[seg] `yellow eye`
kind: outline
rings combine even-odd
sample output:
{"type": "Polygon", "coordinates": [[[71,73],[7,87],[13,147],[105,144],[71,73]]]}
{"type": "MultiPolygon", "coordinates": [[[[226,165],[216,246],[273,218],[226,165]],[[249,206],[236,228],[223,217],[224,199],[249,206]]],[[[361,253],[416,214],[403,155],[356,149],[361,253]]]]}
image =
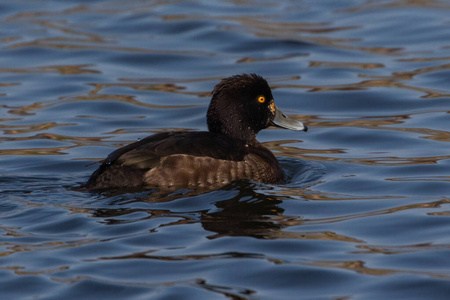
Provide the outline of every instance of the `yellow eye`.
{"type": "Polygon", "coordinates": [[[264,96],[261,96],[258,98],[258,102],[262,103],[266,102],[264,101],[266,100],[264,96]]]}

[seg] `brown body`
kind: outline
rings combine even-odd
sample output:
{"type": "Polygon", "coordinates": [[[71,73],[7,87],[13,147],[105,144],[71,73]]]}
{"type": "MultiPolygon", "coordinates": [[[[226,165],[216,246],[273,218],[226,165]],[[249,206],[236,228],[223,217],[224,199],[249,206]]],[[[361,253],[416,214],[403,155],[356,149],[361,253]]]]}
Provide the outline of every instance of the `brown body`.
{"type": "Polygon", "coordinates": [[[283,180],[283,172],[275,156],[265,147],[255,140],[247,144],[241,141],[232,139],[225,135],[218,135],[207,132],[170,132],[157,134],[118,149],[112,153],[107,158],[87,182],[87,187],[92,190],[106,189],[111,187],[120,188],[147,187],[170,187],[189,188],[213,186],[222,186],[236,180],[243,179],[251,179],[266,183],[274,183],[283,180]]]}

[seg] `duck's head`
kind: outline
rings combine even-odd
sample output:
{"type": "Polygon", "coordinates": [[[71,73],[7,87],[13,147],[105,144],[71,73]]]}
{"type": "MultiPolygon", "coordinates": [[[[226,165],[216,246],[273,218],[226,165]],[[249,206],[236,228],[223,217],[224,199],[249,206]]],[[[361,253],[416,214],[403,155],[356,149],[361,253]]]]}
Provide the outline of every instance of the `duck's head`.
{"type": "Polygon", "coordinates": [[[207,115],[207,120],[209,131],[213,133],[221,133],[245,142],[249,142],[255,139],[258,132],[272,125],[289,129],[307,131],[307,126],[298,121],[288,118],[275,106],[271,90],[266,80],[260,76],[255,74],[245,74],[241,75],[237,75],[226,78],[216,85],[212,92],[212,98],[207,115]]]}

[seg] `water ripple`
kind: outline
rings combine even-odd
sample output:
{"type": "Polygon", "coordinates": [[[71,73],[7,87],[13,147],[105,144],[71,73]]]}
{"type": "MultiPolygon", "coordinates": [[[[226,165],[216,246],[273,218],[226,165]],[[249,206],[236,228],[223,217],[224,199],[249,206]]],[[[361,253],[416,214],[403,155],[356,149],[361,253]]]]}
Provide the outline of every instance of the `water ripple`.
{"type": "Polygon", "coordinates": [[[448,4],[444,1],[220,1],[51,1],[4,2],[0,11],[0,89],[0,253],[1,299],[60,298],[195,299],[351,299],[368,298],[447,299],[450,292],[448,220],[449,214],[449,102],[450,94],[448,4]],[[215,190],[144,191],[94,194],[80,188],[95,168],[93,164],[118,147],[157,132],[206,130],[205,115],[212,87],[224,76],[243,73],[259,73],[268,79],[278,106],[292,118],[306,122],[310,129],[306,134],[272,128],[260,132],[257,138],[277,156],[287,176],[285,183],[269,185],[241,180],[215,190]]]}

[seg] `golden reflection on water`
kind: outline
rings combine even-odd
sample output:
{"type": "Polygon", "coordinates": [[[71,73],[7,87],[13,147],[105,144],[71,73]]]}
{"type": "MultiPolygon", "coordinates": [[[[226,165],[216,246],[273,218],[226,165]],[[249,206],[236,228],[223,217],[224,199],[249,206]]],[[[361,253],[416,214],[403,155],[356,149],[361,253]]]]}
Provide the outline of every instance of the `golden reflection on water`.
{"type": "Polygon", "coordinates": [[[45,104],[41,102],[35,102],[35,103],[27,105],[19,106],[1,105],[0,107],[9,109],[7,113],[24,116],[31,115],[35,114],[32,111],[43,109],[49,107],[51,107],[54,103],[55,102],[45,104]]]}
{"type": "Polygon", "coordinates": [[[376,78],[371,80],[366,80],[355,83],[342,84],[334,85],[309,85],[291,84],[277,85],[278,88],[283,88],[306,89],[310,92],[327,92],[332,91],[363,90],[367,90],[374,87],[386,87],[393,88],[410,90],[420,92],[424,94],[421,98],[443,98],[450,97],[450,93],[446,91],[442,91],[435,89],[426,88],[409,85],[399,82],[397,78],[393,77],[385,76],[378,76],[362,74],[358,74],[359,77],[365,78],[369,77],[376,78]]]}
{"type": "Polygon", "coordinates": [[[358,245],[355,247],[362,250],[358,250],[352,251],[352,253],[359,254],[379,254],[379,253],[387,255],[391,255],[408,253],[412,253],[433,251],[439,251],[450,250],[450,245],[446,244],[420,243],[422,244],[402,245],[358,245]]]}
{"type": "Polygon", "coordinates": [[[360,260],[354,261],[344,261],[336,260],[338,261],[328,260],[318,260],[307,262],[301,264],[312,266],[327,268],[334,268],[348,270],[363,274],[375,276],[381,276],[397,274],[410,274],[419,275],[442,279],[450,279],[450,275],[442,272],[434,272],[420,271],[405,269],[397,269],[379,268],[375,268],[367,267],[365,262],[360,260]]]}
{"type": "MultiPolygon", "coordinates": [[[[268,239],[289,239],[310,240],[333,241],[353,243],[363,243],[361,239],[354,238],[333,232],[329,231],[314,231],[310,232],[304,231],[274,231],[272,232],[268,232],[262,235],[263,238],[268,239]]],[[[299,224],[289,224],[289,226],[297,225],[299,224]]],[[[290,223],[295,223],[294,221],[290,223]]],[[[286,224],[280,223],[286,225],[286,224]]]]}
{"type": "MultiPolygon", "coordinates": [[[[102,140],[107,137],[85,137],[67,136],[55,134],[47,133],[40,133],[32,136],[22,137],[0,137],[0,141],[24,141],[47,140],[54,140],[72,144],[68,146],[53,147],[49,147],[41,148],[37,147],[21,149],[0,149],[0,155],[61,155],[68,154],[70,149],[90,145],[103,145],[102,140]]],[[[24,130],[24,131],[20,133],[25,133],[33,131],[24,130]]],[[[7,134],[13,134],[12,132],[7,134]]]]}
{"type": "Polygon", "coordinates": [[[15,86],[20,85],[20,83],[0,83],[0,87],[4,87],[15,86]]]}
{"type": "Polygon", "coordinates": [[[344,161],[358,164],[377,165],[401,166],[412,165],[421,165],[436,164],[440,161],[442,161],[450,159],[450,155],[441,155],[443,156],[417,157],[388,157],[390,156],[384,157],[385,156],[380,157],[376,157],[368,159],[369,158],[349,158],[343,159],[344,161]]]}
{"type": "Polygon", "coordinates": [[[286,59],[296,58],[302,56],[307,56],[307,54],[292,54],[288,55],[274,57],[258,58],[248,57],[244,57],[240,59],[237,60],[236,63],[249,63],[262,62],[277,61],[288,60],[286,59]]]}
{"type": "MultiPolygon", "coordinates": [[[[411,58],[397,59],[397,61],[402,62],[428,62],[444,60],[450,60],[450,56],[446,56],[442,57],[426,57],[420,58],[422,57],[411,58]]],[[[445,48],[444,46],[443,48],[445,48]]]]}
{"type": "Polygon", "coordinates": [[[92,95],[100,94],[102,90],[112,87],[125,87],[130,88],[136,90],[143,90],[158,91],[176,94],[190,95],[194,95],[200,97],[206,97],[210,95],[210,92],[190,92],[186,91],[186,87],[178,85],[171,83],[157,83],[153,84],[137,83],[97,83],[93,84],[89,84],[95,88],[89,93],[92,95]]]}
{"type": "Polygon", "coordinates": [[[43,275],[50,274],[66,270],[70,270],[68,266],[63,266],[51,268],[46,268],[42,270],[31,271],[27,270],[26,271],[26,267],[20,266],[8,266],[6,267],[0,267],[0,270],[8,270],[12,271],[16,274],[14,275],[24,276],[43,275]]]}
{"type": "Polygon", "coordinates": [[[277,141],[273,141],[262,143],[267,147],[273,152],[277,155],[280,155],[284,157],[290,157],[308,160],[323,161],[338,161],[342,158],[331,156],[326,155],[328,154],[333,155],[346,153],[345,149],[332,148],[330,149],[307,149],[301,148],[297,146],[286,146],[286,144],[292,143],[296,144],[300,141],[296,141],[279,140],[277,141]]]}
{"type": "Polygon", "coordinates": [[[430,73],[447,70],[450,69],[450,63],[447,64],[444,64],[436,66],[430,67],[421,68],[414,70],[410,71],[398,72],[394,72],[393,74],[393,78],[400,80],[411,80],[415,76],[430,73]]]}
{"type": "Polygon", "coordinates": [[[412,176],[414,177],[410,177],[390,178],[385,178],[385,180],[403,182],[409,182],[414,181],[421,182],[432,181],[434,182],[439,181],[446,182],[450,182],[450,176],[434,176],[424,177],[412,176]]]}
{"type": "Polygon", "coordinates": [[[32,155],[36,156],[47,155],[62,155],[69,154],[68,150],[76,147],[78,146],[68,146],[66,147],[52,147],[40,148],[18,149],[14,149],[0,150],[0,155],[32,155]]]}
{"type": "Polygon", "coordinates": [[[310,61],[309,63],[309,67],[322,67],[333,68],[331,67],[340,68],[348,68],[365,69],[369,69],[382,68],[386,67],[383,64],[379,63],[365,63],[345,62],[328,62],[314,61],[310,61]]]}
{"type": "Polygon", "coordinates": [[[33,73],[56,73],[64,75],[83,74],[98,74],[102,73],[98,70],[87,68],[95,65],[91,64],[81,64],[79,65],[61,65],[43,66],[39,67],[19,68],[0,68],[0,73],[24,73],[28,74],[33,73]]]}
{"type": "MultiPolygon", "coordinates": [[[[0,129],[2,129],[5,135],[6,134],[13,135],[33,132],[40,131],[46,131],[53,128],[63,126],[67,126],[76,125],[75,123],[71,123],[61,124],[54,122],[46,122],[42,123],[35,124],[19,125],[0,125],[0,129]]],[[[53,135],[49,133],[45,133],[40,136],[51,136],[53,135]]],[[[7,139],[11,140],[19,140],[23,139],[19,137],[18,139],[10,138],[7,139]]]]}
{"type": "Polygon", "coordinates": [[[385,8],[416,7],[420,7],[434,9],[443,9],[448,10],[449,6],[445,2],[438,0],[399,0],[386,2],[380,1],[374,1],[366,0],[363,4],[358,4],[353,7],[342,9],[341,12],[349,12],[353,13],[361,11],[370,10],[380,9],[385,8]]]}

